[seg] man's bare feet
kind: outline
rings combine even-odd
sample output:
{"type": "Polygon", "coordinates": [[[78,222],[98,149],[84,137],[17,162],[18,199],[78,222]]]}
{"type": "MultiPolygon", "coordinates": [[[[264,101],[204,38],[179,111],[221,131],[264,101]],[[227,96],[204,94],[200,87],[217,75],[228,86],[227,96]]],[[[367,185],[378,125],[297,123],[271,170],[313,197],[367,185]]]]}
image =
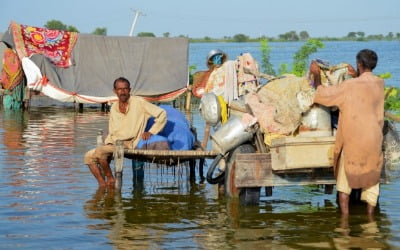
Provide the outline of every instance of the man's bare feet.
{"type": "Polygon", "coordinates": [[[88,166],[91,172],[98,182],[99,186],[101,187],[105,187],[106,185],[106,183],[102,175],[98,166],[96,165],[98,164],[88,164],[88,166]]]}
{"type": "Polygon", "coordinates": [[[115,185],[115,179],[112,177],[107,177],[107,182],[106,183],[107,187],[114,187],[115,185]]]}
{"type": "Polygon", "coordinates": [[[339,192],[339,204],[342,215],[343,216],[348,216],[349,214],[349,195],[345,193],[341,192],[339,192]]]}
{"type": "Polygon", "coordinates": [[[106,187],[106,182],[103,180],[98,180],[98,183],[99,187],[103,187],[102,188],[106,187]]]}
{"type": "Polygon", "coordinates": [[[375,206],[373,206],[369,204],[367,204],[367,213],[369,217],[373,218],[374,216],[374,214],[375,206]]]}

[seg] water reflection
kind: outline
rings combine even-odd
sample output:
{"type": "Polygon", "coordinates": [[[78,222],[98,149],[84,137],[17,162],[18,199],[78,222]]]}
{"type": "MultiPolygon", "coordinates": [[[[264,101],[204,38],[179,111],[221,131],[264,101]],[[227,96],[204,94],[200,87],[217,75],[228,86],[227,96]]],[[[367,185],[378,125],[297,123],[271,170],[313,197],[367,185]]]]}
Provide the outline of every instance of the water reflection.
{"type": "Polygon", "coordinates": [[[91,199],[87,201],[84,207],[85,212],[88,217],[94,219],[105,219],[110,222],[106,224],[102,223],[91,226],[95,229],[104,229],[106,226],[110,231],[109,238],[117,248],[143,247],[152,248],[156,246],[161,247],[197,247],[201,246],[201,241],[196,242],[196,234],[201,235],[200,231],[212,221],[220,221],[220,219],[215,220],[207,217],[212,216],[220,217],[223,213],[216,211],[211,214],[209,209],[219,207],[211,205],[205,194],[204,185],[191,183],[190,189],[187,194],[146,193],[145,185],[143,176],[141,177],[134,176],[132,192],[128,198],[124,198],[121,193],[112,190],[98,189],[91,199]],[[194,236],[194,241],[186,239],[194,236]]]}
{"type": "Polygon", "coordinates": [[[340,220],[340,225],[334,230],[339,234],[333,239],[334,247],[337,249],[385,249],[389,248],[389,245],[385,243],[385,240],[382,235],[378,226],[378,221],[371,217],[358,216],[354,218],[349,218],[343,215],[340,220]]]}
{"type": "MultiPolygon", "coordinates": [[[[240,207],[237,200],[227,200],[219,196],[215,186],[201,183],[197,175],[195,182],[189,182],[187,166],[179,168],[145,167],[142,174],[133,174],[129,160],[125,165],[122,190],[119,194],[111,190],[99,189],[82,159],[84,153],[95,145],[97,129],[107,129],[107,114],[95,111],[80,113],[52,108],[32,110],[28,112],[0,112],[0,139],[2,143],[0,147],[0,194],[0,238],[3,248],[12,249],[19,247],[27,249],[60,248],[132,249],[141,248],[169,249],[182,248],[208,249],[245,248],[268,249],[309,249],[362,248],[367,245],[381,248],[400,247],[400,215],[398,207],[398,197],[399,181],[382,187],[381,209],[372,220],[368,220],[362,207],[358,213],[352,211],[348,223],[342,222],[335,200],[335,195],[326,195],[319,187],[285,187],[275,188],[272,198],[263,196],[259,206],[240,207]]],[[[201,132],[203,123],[194,113],[194,125],[201,132]]]]}
{"type": "Polygon", "coordinates": [[[265,202],[258,206],[241,207],[236,199],[226,200],[222,198],[210,200],[201,190],[200,185],[193,184],[191,191],[186,194],[145,194],[143,179],[136,179],[130,197],[122,197],[120,193],[110,192],[100,189],[93,195],[93,199],[87,201],[84,208],[88,217],[95,219],[105,219],[107,223],[96,224],[93,228],[102,229],[106,228],[110,230],[109,238],[117,248],[143,247],[148,248],[172,248],[183,247],[209,249],[229,248],[284,249],[356,249],[373,248],[384,249],[390,247],[385,236],[388,232],[382,232],[380,227],[388,222],[385,214],[378,212],[375,218],[368,218],[365,214],[360,212],[349,218],[343,218],[333,203],[329,200],[325,200],[324,205],[308,210],[303,208],[310,206],[309,202],[297,202],[298,210],[293,212],[283,212],[274,207],[273,202],[265,202]]]}

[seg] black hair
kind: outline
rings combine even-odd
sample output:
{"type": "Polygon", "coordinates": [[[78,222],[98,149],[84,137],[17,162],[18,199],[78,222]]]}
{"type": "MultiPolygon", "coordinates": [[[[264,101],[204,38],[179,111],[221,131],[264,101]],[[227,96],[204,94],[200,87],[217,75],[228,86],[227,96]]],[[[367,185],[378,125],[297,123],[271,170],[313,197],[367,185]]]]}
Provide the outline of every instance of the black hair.
{"type": "Polygon", "coordinates": [[[130,84],[129,80],[123,77],[120,77],[116,79],[113,84],[114,90],[116,87],[116,83],[119,82],[123,82],[127,83],[129,88],[130,88],[130,84]]]}
{"type": "Polygon", "coordinates": [[[378,59],[377,53],[373,51],[368,49],[364,49],[360,51],[359,51],[356,57],[357,63],[360,63],[363,68],[372,70],[376,67],[378,59]]]}

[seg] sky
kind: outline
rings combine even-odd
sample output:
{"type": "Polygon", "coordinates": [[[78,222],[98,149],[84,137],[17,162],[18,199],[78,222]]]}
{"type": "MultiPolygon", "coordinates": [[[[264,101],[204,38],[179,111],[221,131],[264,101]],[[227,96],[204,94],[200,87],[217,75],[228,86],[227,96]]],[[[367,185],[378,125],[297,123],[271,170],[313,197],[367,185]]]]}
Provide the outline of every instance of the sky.
{"type": "Polygon", "coordinates": [[[153,0],[60,0],[0,0],[0,32],[6,31],[11,20],[21,24],[43,27],[47,21],[54,19],[75,27],[82,33],[90,33],[99,27],[106,27],[108,36],[127,36],[130,32],[136,11],[141,13],[138,17],[134,29],[133,36],[140,32],[153,32],[158,38],[168,32],[171,37],[183,35],[192,38],[202,38],[206,37],[216,38],[231,37],[237,34],[244,34],[253,38],[261,36],[274,37],[290,31],[307,31],[311,37],[344,37],[350,32],[363,32],[367,35],[388,34],[389,32],[400,33],[400,0],[336,0],[332,1],[316,0],[153,0]]]}

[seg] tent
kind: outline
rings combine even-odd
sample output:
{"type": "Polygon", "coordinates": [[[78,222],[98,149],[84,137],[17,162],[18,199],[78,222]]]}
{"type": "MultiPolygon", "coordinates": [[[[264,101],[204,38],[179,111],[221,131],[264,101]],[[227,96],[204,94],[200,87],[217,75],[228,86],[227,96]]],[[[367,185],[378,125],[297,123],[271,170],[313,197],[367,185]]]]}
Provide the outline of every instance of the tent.
{"type": "Polygon", "coordinates": [[[121,75],[131,81],[132,94],[146,97],[154,101],[167,101],[175,98],[186,91],[189,77],[188,72],[188,39],[184,38],[121,37],[115,36],[101,36],[62,31],[54,31],[43,28],[22,25],[12,22],[8,30],[0,37],[0,41],[16,51],[22,63],[22,67],[27,83],[28,88],[38,91],[54,99],[64,102],[89,103],[98,103],[111,102],[117,99],[113,92],[113,81],[121,75]],[[70,40],[71,49],[67,64],[57,65],[49,53],[32,49],[32,41],[28,36],[44,38],[40,42],[51,44],[58,37],[59,41],[68,34],[76,38],[73,45],[70,40]],[[54,37],[45,37],[47,31],[54,37]]]}

